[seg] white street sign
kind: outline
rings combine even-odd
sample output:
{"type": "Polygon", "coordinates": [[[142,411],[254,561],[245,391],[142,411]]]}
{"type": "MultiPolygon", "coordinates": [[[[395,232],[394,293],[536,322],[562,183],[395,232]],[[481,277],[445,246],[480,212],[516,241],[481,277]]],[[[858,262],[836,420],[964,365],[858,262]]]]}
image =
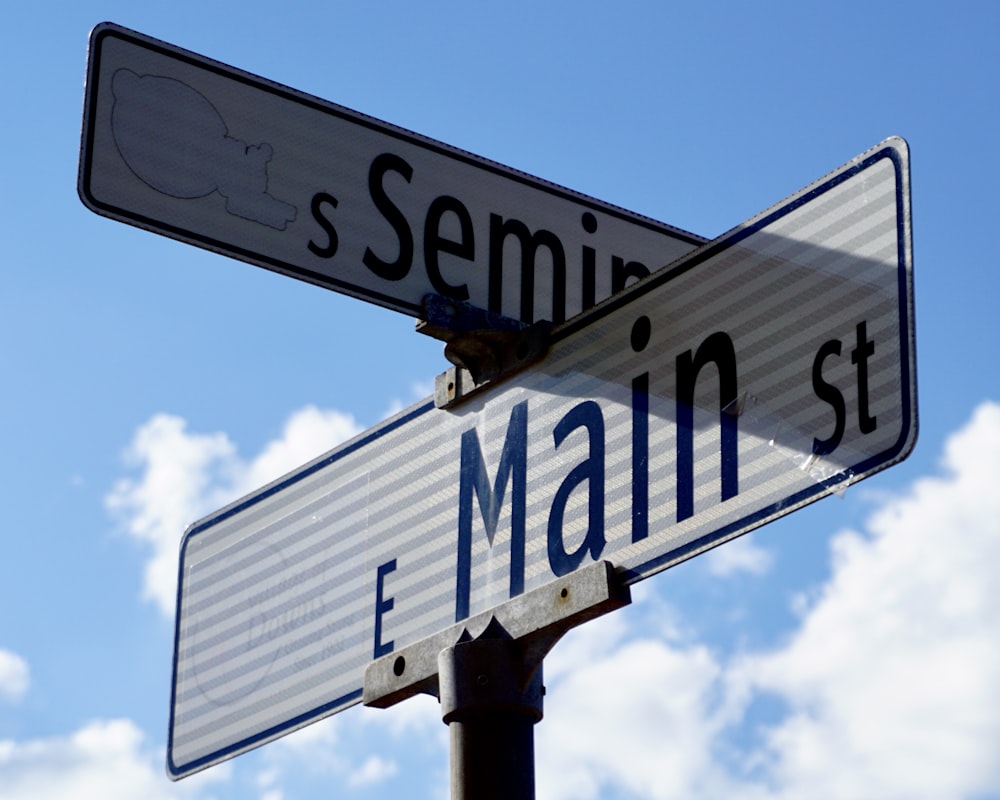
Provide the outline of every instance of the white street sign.
{"type": "Polygon", "coordinates": [[[78,191],[84,203],[96,213],[414,316],[421,316],[423,298],[431,292],[530,323],[544,318],[558,324],[693,249],[704,239],[156,40],[111,24],[102,24],[91,35],[78,191]]]}
{"type": "Polygon", "coordinates": [[[905,459],[916,441],[916,406],[908,154],[904,141],[891,138],[803,191],[555,330],[547,359],[448,411],[430,401],[414,406],[300,469],[190,527],[182,544],[168,766],[171,777],[182,777],[359,702],[367,663],[603,558],[634,583],[905,459]]]}

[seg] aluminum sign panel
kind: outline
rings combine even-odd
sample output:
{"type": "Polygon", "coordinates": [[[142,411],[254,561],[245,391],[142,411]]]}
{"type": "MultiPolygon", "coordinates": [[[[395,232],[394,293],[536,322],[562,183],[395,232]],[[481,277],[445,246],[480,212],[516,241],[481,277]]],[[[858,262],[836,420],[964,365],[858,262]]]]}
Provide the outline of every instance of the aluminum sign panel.
{"type": "Polygon", "coordinates": [[[92,33],[78,190],[84,203],[97,213],[418,317],[424,296],[432,292],[528,322],[544,319],[559,323],[612,294],[636,277],[659,268],[704,242],[702,238],[587,197],[470,154],[122,28],[105,23],[92,33]]]}
{"type": "Polygon", "coordinates": [[[554,331],[547,359],[452,410],[437,410],[431,402],[415,406],[266,488],[191,526],[182,545],[169,757],[169,773],[178,778],[358,702],[367,663],[599,559],[610,560],[633,583],[902,460],[916,441],[916,421],[908,169],[906,143],[892,138],[800,193],[554,331]]]}

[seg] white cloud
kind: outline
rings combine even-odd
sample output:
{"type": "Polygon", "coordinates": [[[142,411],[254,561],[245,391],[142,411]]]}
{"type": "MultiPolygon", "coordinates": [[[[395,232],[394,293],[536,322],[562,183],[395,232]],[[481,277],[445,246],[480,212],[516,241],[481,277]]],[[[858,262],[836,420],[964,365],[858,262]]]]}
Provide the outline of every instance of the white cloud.
{"type": "Polygon", "coordinates": [[[300,729],[274,742],[268,749],[267,754],[274,770],[276,764],[294,762],[305,764],[322,765],[328,760],[323,756],[337,752],[340,742],[339,730],[342,723],[343,717],[335,715],[300,729]]]}
{"type": "Polygon", "coordinates": [[[1000,594],[995,590],[1000,541],[1000,404],[981,405],[967,426],[947,441],[941,476],[918,479],[907,493],[885,500],[861,532],[841,532],[831,540],[832,575],[802,608],[801,622],[779,649],[722,660],[696,641],[665,633],[658,639],[609,636],[604,644],[591,641],[580,647],[590,655],[570,670],[551,671],[545,723],[539,729],[539,796],[551,800],[595,797],[612,786],[622,796],[649,798],[727,797],[736,800],[781,800],[810,797],[826,800],[919,800],[1000,797],[1000,594]],[[775,698],[778,720],[748,732],[751,702],[775,698]]]}
{"type": "Polygon", "coordinates": [[[334,716],[305,727],[270,744],[262,755],[267,767],[257,775],[258,786],[266,790],[261,800],[284,796],[279,784],[294,776],[310,775],[341,780],[349,788],[370,787],[394,777],[399,770],[394,760],[372,753],[355,762],[351,757],[351,743],[341,741],[340,729],[345,722],[342,716],[334,716]]]}
{"type": "Polygon", "coordinates": [[[319,409],[314,406],[307,406],[293,414],[285,424],[280,438],[267,444],[261,453],[249,463],[241,481],[240,492],[244,493],[254,490],[299,467],[359,433],[362,429],[352,416],[336,411],[319,409]]]}
{"type": "Polygon", "coordinates": [[[30,681],[30,670],[27,662],[15,653],[0,649],[0,700],[15,702],[21,699],[27,691],[30,681]]]}
{"type": "Polygon", "coordinates": [[[309,406],[293,414],[286,423],[280,438],[266,445],[258,456],[247,462],[239,457],[234,445],[224,433],[206,434],[189,433],[185,419],[165,414],[156,415],[137,431],[125,455],[128,464],[141,472],[138,478],[122,478],[105,499],[108,509],[120,519],[128,533],[153,548],[145,569],[144,596],[156,602],[165,616],[172,616],[175,608],[178,552],[181,537],[188,524],[312,459],[360,431],[360,426],[349,416],[336,411],[325,411],[309,406]]]}
{"type": "Polygon", "coordinates": [[[127,463],[143,471],[139,479],[126,478],[119,481],[105,500],[107,507],[122,518],[128,533],[152,547],[153,554],[146,566],[144,587],[145,597],[156,601],[165,615],[172,616],[176,595],[176,561],[180,537],[187,525],[208,511],[207,498],[219,493],[218,485],[231,485],[235,457],[233,445],[225,434],[201,435],[188,433],[184,419],[160,413],[137,431],[126,454],[127,463]]]}
{"type": "Polygon", "coordinates": [[[166,778],[161,754],[146,748],[142,732],[129,719],[91,722],[68,737],[40,739],[23,742],[0,740],[0,800],[136,800],[176,800],[205,797],[206,784],[228,777],[228,770],[214,770],[179,784],[173,784],[166,778]]]}
{"type": "Polygon", "coordinates": [[[747,573],[759,576],[769,571],[774,560],[770,552],[754,543],[751,532],[710,551],[704,556],[708,570],[715,577],[728,577],[738,573],[747,573]]]}
{"type": "Polygon", "coordinates": [[[276,786],[281,777],[280,770],[272,767],[261,771],[256,775],[255,781],[257,788],[261,791],[260,800],[284,800],[284,793],[281,788],[276,786]]]}
{"type": "Polygon", "coordinates": [[[791,706],[790,715],[766,732],[765,763],[782,788],[779,797],[800,797],[822,784],[826,798],[926,798],[965,797],[991,791],[1000,793],[1000,597],[995,589],[1000,550],[1000,404],[985,404],[978,409],[969,425],[947,441],[943,476],[918,480],[907,494],[886,503],[868,522],[868,533],[842,532],[832,540],[833,574],[788,644],[776,652],[750,657],[732,671],[756,690],[774,693],[791,706]]]}
{"type": "Polygon", "coordinates": [[[396,775],[398,768],[395,762],[376,755],[371,755],[362,764],[351,772],[347,778],[348,786],[355,788],[372,786],[382,782],[396,775]]]}
{"type": "Polygon", "coordinates": [[[540,797],[550,800],[597,798],[604,787],[613,786],[640,798],[725,797],[712,765],[712,743],[725,719],[717,698],[721,667],[705,646],[674,647],[661,641],[637,640],[610,649],[598,660],[577,665],[546,698],[546,718],[537,732],[538,746],[536,757],[540,797]]]}

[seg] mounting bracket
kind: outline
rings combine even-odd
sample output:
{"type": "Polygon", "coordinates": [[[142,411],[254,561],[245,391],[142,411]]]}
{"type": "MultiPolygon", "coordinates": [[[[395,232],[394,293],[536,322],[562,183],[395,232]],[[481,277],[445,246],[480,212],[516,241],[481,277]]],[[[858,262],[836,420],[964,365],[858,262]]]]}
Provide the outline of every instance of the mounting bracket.
{"type": "Polygon", "coordinates": [[[564,634],[577,625],[630,603],[630,591],[610,562],[600,561],[480,614],[460,622],[446,630],[375,660],[366,669],[363,692],[364,705],[385,708],[421,692],[436,695],[441,703],[442,719],[449,726],[451,791],[452,800],[531,800],[534,796],[534,749],[533,726],[542,719],[544,690],[542,669],[544,657],[564,634]]]}
{"type": "Polygon", "coordinates": [[[424,318],[417,322],[416,331],[445,341],[444,355],[453,367],[436,377],[434,397],[436,408],[449,408],[466,399],[484,386],[506,377],[542,359],[548,350],[548,337],[552,323],[542,321],[529,325],[508,317],[478,308],[466,303],[430,294],[424,297],[424,318]]]}
{"type": "Polygon", "coordinates": [[[573,627],[631,603],[630,589],[616,573],[610,561],[598,561],[539,588],[513,598],[491,610],[472,616],[434,635],[371,662],[365,672],[363,703],[368,706],[387,708],[414,695],[423,693],[439,696],[438,673],[438,656],[442,651],[461,642],[482,637],[487,630],[499,626],[517,645],[526,661],[537,666],[561,637],[573,627]]]}

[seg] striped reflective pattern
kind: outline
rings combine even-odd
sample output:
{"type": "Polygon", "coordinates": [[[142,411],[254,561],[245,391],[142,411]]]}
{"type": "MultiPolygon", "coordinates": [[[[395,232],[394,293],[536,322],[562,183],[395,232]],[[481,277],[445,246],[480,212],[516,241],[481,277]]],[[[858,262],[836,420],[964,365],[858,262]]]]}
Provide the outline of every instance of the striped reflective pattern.
{"type": "Polygon", "coordinates": [[[633,583],[887,467],[908,455],[916,436],[908,165],[906,143],[892,138],[821,181],[555,330],[551,352],[543,362],[451,411],[436,410],[430,402],[415,406],[266,488],[191,526],[182,547],[168,767],[173,777],[181,777],[359,702],[367,663],[492,606],[598,558],[611,560],[633,583]]]}

